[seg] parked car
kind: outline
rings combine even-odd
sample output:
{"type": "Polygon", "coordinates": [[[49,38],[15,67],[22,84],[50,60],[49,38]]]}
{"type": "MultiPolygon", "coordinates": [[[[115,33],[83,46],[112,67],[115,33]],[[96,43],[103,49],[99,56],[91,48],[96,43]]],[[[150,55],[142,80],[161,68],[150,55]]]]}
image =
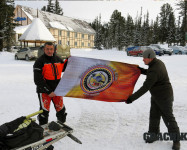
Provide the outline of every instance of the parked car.
{"type": "Polygon", "coordinates": [[[11,46],[11,52],[17,53],[16,52],[22,47],[18,46],[11,46]]]}
{"type": "Polygon", "coordinates": [[[149,46],[154,46],[160,49],[161,50],[163,50],[164,54],[172,55],[173,51],[173,49],[168,47],[167,45],[157,44],[152,44],[149,46]]]}
{"type": "Polygon", "coordinates": [[[131,50],[128,51],[128,56],[142,56],[143,55],[143,51],[147,50],[149,48],[146,46],[137,46],[135,47],[131,50]]]}
{"type": "Polygon", "coordinates": [[[38,57],[38,51],[39,47],[24,47],[26,48],[22,48],[18,51],[17,52],[15,55],[15,59],[17,60],[22,59],[28,60],[27,61],[38,57]]]}
{"type": "Polygon", "coordinates": [[[140,47],[138,46],[131,46],[126,48],[127,56],[131,55],[129,53],[129,51],[130,51],[134,49],[140,47]]]}
{"type": "Polygon", "coordinates": [[[155,51],[156,55],[162,56],[163,55],[164,55],[163,49],[160,49],[154,46],[147,46],[150,48],[155,51]]]}
{"type": "Polygon", "coordinates": [[[181,46],[171,46],[169,47],[173,49],[173,53],[176,54],[183,55],[181,54],[186,54],[185,48],[181,46]]]}
{"type": "Polygon", "coordinates": [[[185,46],[184,49],[185,54],[187,55],[187,46],[185,46]]]}

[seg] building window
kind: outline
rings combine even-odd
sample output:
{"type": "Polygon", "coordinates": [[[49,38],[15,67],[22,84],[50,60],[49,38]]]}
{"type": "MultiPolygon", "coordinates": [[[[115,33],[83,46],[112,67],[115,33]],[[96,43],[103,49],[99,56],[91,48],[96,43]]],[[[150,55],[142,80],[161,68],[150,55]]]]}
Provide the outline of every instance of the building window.
{"type": "Polygon", "coordinates": [[[77,38],[77,33],[75,33],[75,38],[77,38]]]}
{"type": "Polygon", "coordinates": [[[61,40],[58,40],[58,44],[61,44],[61,40]]]}
{"type": "Polygon", "coordinates": [[[22,34],[18,34],[18,40],[20,38],[22,34]]]}
{"type": "Polygon", "coordinates": [[[71,32],[67,31],[67,37],[70,37],[70,33],[71,32]]]}
{"type": "Polygon", "coordinates": [[[59,36],[61,36],[62,35],[62,31],[60,29],[59,31],[59,36]]]}
{"type": "Polygon", "coordinates": [[[84,42],[83,41],[81,45],[82,45],[83,48],[84,46],[84,42]]]}
{"type": "Polygon", "coordinates": [[[84,34],[82,34],[82,39],[84,39],[84,34]]]}
{"type": "Polygon", "coordinates": [[[77,42],[74,42],[74,45],[77,46],[77,42]]]}
{"type": "Polygon", "coordinates": [[[70,41],[67,41],[67,45],[70,45],[70,41]]]}
{"type": "Polygon", "coordinates": [[[90,35],[88,35],[88,40],[90,40],[90,35]]]}

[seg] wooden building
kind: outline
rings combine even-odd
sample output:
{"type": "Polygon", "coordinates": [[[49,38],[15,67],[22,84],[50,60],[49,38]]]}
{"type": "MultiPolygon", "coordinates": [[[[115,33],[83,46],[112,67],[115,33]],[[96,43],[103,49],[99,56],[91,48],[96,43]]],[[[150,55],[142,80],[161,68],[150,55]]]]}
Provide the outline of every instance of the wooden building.
{"type": "MultiPolygon", "coordinates": [[[[67,44],[72,48],[93,48],[94,46],[94,42],[95,30],[85,21],[64,16],[58,15],[51,13],[31,8],[25,6],[17,5],[14,11],[15,16],[14,17],[15,23],[19,24],[20,26],[16,28],[20,28],[21,26],[26,29],[29,24],[31,24],[33,19],[38,17],[44,24],[48,29],[56,40],[56,44],[67,44]]],[[[17,32],[16,36],[16,40],[19,44],[18,40],[22,33],[15,30],[17,32]]]]}

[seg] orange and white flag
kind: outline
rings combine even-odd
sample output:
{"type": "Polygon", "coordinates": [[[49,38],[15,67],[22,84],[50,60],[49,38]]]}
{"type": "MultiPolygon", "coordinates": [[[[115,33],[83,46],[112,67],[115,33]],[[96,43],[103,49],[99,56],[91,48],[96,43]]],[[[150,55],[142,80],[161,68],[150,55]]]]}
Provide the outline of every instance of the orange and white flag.
{"type": "Polygon", "coordinates": [[[68,63],[65,71],[60,82],[59,83],[54,93],[58,96],[70,97],[95,100],[111,102],[121,102],[126,100],[132,93],[134,89],[135,84],[140,75],[140,70],[136,67],[139,67],[136,65],[124,63],[112,61],[96,59],[91,58],[79,57],[71,56],[68,61],[68,63]]]}

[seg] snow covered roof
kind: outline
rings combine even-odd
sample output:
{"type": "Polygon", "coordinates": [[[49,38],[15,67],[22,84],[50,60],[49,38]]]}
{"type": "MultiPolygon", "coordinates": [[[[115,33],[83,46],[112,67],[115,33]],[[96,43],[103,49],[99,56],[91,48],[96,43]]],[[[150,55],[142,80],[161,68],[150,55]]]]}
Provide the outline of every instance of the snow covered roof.
{"type": "MultiPolygon", "coordinates": [[[[38,11],[38,16],[48,29],[49,28],[55,28],[63,30],[78,32],[83,33],[91,34],[95,34],[95,30],[85,21],[80,20],[64,16],[51,13],[39,10],[38,11]]],[[[37,18],[37,10],[29,7],[18,5],[19,8],[20,6],[25,13],[30,16],[27,17],[32,18],[37,18]]]]}
{"type": "Polygon", "coordinates": [[[23,8],[21,8],[28,17],[32,20],[33,20],[33,16],[28,13],[27,14],[27,10],[26,12],[23,8]]]}
{"type": "Polygon", "coordinates": [[[58,22],[54,21],[56,22],[49,22],[50,26],[53,28],[55,28],[63,30],[67,30],[67,28],[63,25],[58,22]]]}
{"type": "Polygon", "coordinates": [[[27,26],[18,26],[14,28],[14,31],[18,34],[23,34],[30,25],[25,25],[27,26]]]}
{"type": "Polygon", "coordinates": [[[56,41],[50,32],[39,18],[35,18],[34,20],[33,18],[33,21],[27,29],[22,35],[19,39],[21,41],[27,41],[31,42],[38,41],[43,42],[41,41],[45,42],[49,41],[52,42],[56,41]]]}

